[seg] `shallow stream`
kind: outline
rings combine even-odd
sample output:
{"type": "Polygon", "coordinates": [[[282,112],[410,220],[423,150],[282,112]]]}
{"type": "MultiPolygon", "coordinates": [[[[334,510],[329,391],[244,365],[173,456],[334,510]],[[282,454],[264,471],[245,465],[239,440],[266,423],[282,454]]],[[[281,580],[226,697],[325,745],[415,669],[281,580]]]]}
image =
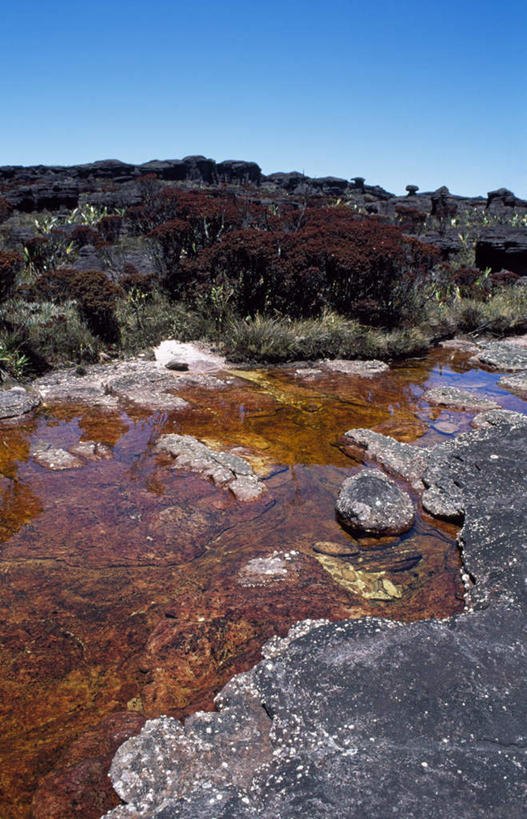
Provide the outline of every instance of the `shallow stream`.
{"type": "Polygon", "coordinates": [[[432,408],[420,397],[430,385],[460,386],[494,399],[505,408],[527,412],[527,403],[496,386],[501,374],[472,369],[466,355],[448,350],[438,350],[370,378],[333,373],[315,374],[289,368],[264,371],[230,371],[231,383],[223,389],[188,387],[177,392],[191,403],[187,410],[170,413],[96,409],[77,406],[47,407],[27,420],[0,428],[0,711],[3,731],[0,740],[0,801],[2,818],[30,816],[30,800],[39,781],[55,766],[63,764],[70,743],[110,713],[129,710],[152,716],[167,712],[179,716],[212,704],[212,696],[233,674],[257,662],[261,643],[303,617],[338,619],[372,614],[400,620],[447,616],[463,609],[456,528],[420,513],[413,529],[403,537],[354,541],[335,520],[334,503],[342,480],[362,465],[360,453],[344,454],[342,434],[353,427],[369,427],[404,441],[430,445],[468,429],[474,413],[432,408]],[[198,475],[171,469],[152,450],[159,435],[168,432],[187,433],[215,448],[236,448],[264,478],[267,491],[254,503],[242,503],[198,475]],[[100,441],[112,449],[113,457],[70,470],[53,471],[40,466],[29,454],[37,442],[67,448],[82,440],[100,441]],[[319,542],[335,544],[349,555],[328,559],[312,548],[319,542]]]}

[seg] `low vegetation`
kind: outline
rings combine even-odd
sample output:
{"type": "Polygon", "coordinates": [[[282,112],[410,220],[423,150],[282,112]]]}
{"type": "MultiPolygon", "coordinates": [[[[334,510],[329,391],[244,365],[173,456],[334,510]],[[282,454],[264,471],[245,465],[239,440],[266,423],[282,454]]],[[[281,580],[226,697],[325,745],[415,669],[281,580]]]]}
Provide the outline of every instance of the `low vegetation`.
{"type": "Polygon", "coordinates": [[[65,363],[95,361],[103,350],[114,355],[134,353],[169,337],[215,341],[235,361],[278,362],[338,357],[394,358],[419,354],[434,340],[459,332],[501,334],[527,330],[527,289],[516,274],[494,274],[474,268],[472,238],[467,238],[456,262],[445,262],[436,248],[416,238],[426,219],[411,204],[398,206],[394,225],[358,211],[347,203],[294,202],[262,203],[247,196],[159,187],[144,178],[142,205],[114,212],[86,205],[66,214],[28,217],[24,228],[30,235],[21,249],[6,245],[0,252],[0,377],[31,375],[65,363]],[[121,259],[130,248],[138,249],[151,261],[148,273],[121,259]],[[106,260],[105,269],[85,269],[77,263],[84,251],[106,260]]]}

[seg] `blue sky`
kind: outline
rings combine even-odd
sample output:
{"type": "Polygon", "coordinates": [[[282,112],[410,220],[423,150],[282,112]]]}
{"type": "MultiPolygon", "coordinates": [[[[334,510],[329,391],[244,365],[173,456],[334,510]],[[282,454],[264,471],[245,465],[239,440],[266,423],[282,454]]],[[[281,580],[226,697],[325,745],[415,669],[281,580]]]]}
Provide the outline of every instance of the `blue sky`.
{"type": "Polygon", "coordinates": [[[481,194],[502,185],[527,198],[527,8],[522,0],[457,0],[378,0],[374,3],[351,0],[299,0],[168,2],[44,0],[5,1],[0,18],[0,88],[3,115],[0,130],[0,164],[72,164],[110,157],[135,162],[201,153],[219,160],[231,158],[256,160],[265,172],[296,169],[310,175],[365,176],[368,182],[400,193],[411,182],[426,190],[445,184],[456,193],[481,194]]]}

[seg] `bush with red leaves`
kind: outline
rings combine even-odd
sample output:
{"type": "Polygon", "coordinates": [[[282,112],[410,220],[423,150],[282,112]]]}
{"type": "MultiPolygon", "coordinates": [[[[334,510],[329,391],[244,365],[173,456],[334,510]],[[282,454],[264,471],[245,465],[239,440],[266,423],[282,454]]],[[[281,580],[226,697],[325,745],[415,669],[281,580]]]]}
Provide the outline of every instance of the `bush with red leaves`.
{"type": "Polygon", "coordinates": [[[16,252],[0,251],[0,301],[6,299],[12,292],[15,286],[16,278],[17,274],[22,270],[24,263],[24,259],[22,255],[16,252]]]}
{"type": "Polygon", "coordinates": [[[325,305],[347,316],[364,315],[364,305],[369,304],[371,309],[370,322],[390,325],[398,321],[403,311],[406,294],[435,263],[438,255],[433,248],[403,234],[400,228],[383,224],[373,219],[358,219],[347,207],[313,207],[299,213],[284,226],[269,231],[255,228],[227,232],[220,240],[193,258],[180,261],[183,283],[193,282],[198,292],[205,294],[213,284],[226,283],[235,290],[237,308],[245,315],[276,310],[295,316],[317,315],[325,305]]]}
{"type": "Polygon", "coordinates": [[[71,234],[70,239],[78,250],[79,249],[85,246],[90,245],[97,246],[100,242],[100,237],[98,232],[88,225],[80,225],[75,227],[71,234]]]}
{"type": "Polygon", "coordinates": [[[95,270],[81,272],[71,268],[63,268],[50,271],[38,277],[33,286],[34,292],[41,298],[59,302],[75,299],[78,303],[80,310],[92,332],[108,343],[116,343],[119,339],[119,329],[115,314],[116,302],[117,297],[122,294],[121,288],[109,280],[104,272],[95,270]]]}

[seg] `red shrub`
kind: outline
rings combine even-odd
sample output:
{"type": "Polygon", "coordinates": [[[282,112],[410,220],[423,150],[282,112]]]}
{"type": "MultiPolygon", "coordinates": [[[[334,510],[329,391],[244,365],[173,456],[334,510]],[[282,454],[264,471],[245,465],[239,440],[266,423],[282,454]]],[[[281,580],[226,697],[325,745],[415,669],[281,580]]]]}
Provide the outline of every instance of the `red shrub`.
{"type": "Polygon", "coordinates": [[[95,270],[81,272],[71,268],[62,268],[42,274],[34,283],[34,291],[42,298],[62,302],[72,299],[77,301],[81,312],[93,332],[104,340],[110,343],[118,341],[119,331],[115,315],[116,299],[122,292],[121,288],[109,280],[104,272],[95,270]]]}
{"type": "Polygon", "coordinates": [[[24,264],[24,259],[21,254],[14,252],[0,251],[0,301],[2,301],[10,295],[14,288],[17,274],[21,271],[24,264]]]}

